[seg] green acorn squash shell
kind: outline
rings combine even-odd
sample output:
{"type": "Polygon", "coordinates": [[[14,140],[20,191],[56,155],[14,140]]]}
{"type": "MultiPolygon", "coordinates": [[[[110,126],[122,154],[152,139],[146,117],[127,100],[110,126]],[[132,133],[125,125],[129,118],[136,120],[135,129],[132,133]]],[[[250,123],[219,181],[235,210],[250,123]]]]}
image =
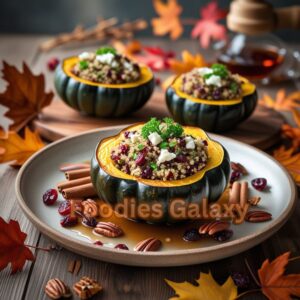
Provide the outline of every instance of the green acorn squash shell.
{"type": "Polygon", "coordinates": [[[137,204],[146,203],[150,205],[156,203],[160,203],[163,207],[163,214],[162,218],[153,220],[142,220],[154,223],[172,223],[177,222],[169,215],[168,208],[168,204],[171,199],[183,199],[188,203],[196,203],[200,204],[203,198],[207,198],[209,202],[213,202],[217,201],[226,188],[228,184],[230,173],[230,160],[227,151],[218,143],[209,139],[205,133],[200,128],[194,128],[197,132],[201,132],[201,136],[207,139],[208,143],[208,147],[216,147],[219,151],[215,153],[221,153],[222,157],[218,157],[206,168],[198,173],[183,179],[166,182],[162,181],[137,178],[122,172],[115,167],[115,171],[108,166],[112,164],[110,153],[111,148],[101,148],[103,144],[110,139],[117,139],[126,130],[133,130],[132,126],[121,131],[117,136],[107,138],[99,142],[95,152],[91,161],[91,176],[93,184],[100,198],[113,206],[124,201],[126,198],[134,199],[137,204]],[[107,160],[104,164],[99,157],[99,152],[107,160]]]}
{"type": "Polygon", "coordinates": [[[253,112],[257,103],[257,93],[254,85],[244,78],[241,78],[243,82],[242,86],[243,92],[243,96],[241,99],[227,100],[211,100],[197,99],[180,91],[179,89],[180,81],[180,77],[177,77],[169,87],[167,88],[165,96],[166,102],[170,113],[174,120],[184,125],[194,126],[198,126],[204,130],[217,133],[220,132],[224,132],[232,129],[240,123],[247,119],[253,112]]]}
{"type": "Polygon", "coordinates": [[[141,79],[133,83],[119,84],[102,84],[89,81],[80,78],[72,73],[71,69],[78,60],[78,57],[69,57],[62,61],[62,63],[58,65],[56,69],[54,82],[57,93],[66,104],[74,109],[87,114],[99,117],[115,117],[127,115],[141,108],[149,99],[153,92],[155,84],[153,74],[149,68],[145,66],[141,66],[141,79]]]}

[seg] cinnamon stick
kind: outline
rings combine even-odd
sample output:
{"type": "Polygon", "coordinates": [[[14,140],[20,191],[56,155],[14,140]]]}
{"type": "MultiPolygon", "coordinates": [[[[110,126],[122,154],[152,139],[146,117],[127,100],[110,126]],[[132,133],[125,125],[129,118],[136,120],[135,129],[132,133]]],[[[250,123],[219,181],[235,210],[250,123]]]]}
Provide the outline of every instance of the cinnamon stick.
{"type": "Polygon", "coordinates": [[[244,207],[245,205],[248,201],[248,182],[245,181],[241,183],[240,198],[240,203],[241,207],[244,207]]]}
{"type": "Polygon", "coordinates": [[[63,190],[62,189],[62,194],[65,199],[78,198],[84,198],[96,196],[97,194],[92,183],[88,183],[78,186],[71,187],[63,190]]]}
{"type": "Polygon", "coordinates": [[[59,192],[62,192],[62,190],[72,187],[79,186],[84,184],[91,183],[91,177],[89,176],[85,177],[72,180],[67,181],[63,181],[57,184],[57,188],[59,192]]]}
{"type": "Polygon", "coordinates": [[[90,164],[86,163],[66,163],[62,164],[59,168],[59,170],[62,172],[66,172],[74,170],[83,169],[89,168],[90,166],[90,164]]]}
{"type": "Polygon", "coordinates": [[[90,168],[88,168],[84,169],[74,170],[66,172],[65,171],[65,175],[66,179],[71,180],[82,178],[90,176],[90,168]]]}
{"type": "Polygon", "coordinates": [[[238,182],[234,182],[232,186],[232,188],[230,192],[229,201],[230,204],[236,204],[240,203],[241,184],[238,182]]]}

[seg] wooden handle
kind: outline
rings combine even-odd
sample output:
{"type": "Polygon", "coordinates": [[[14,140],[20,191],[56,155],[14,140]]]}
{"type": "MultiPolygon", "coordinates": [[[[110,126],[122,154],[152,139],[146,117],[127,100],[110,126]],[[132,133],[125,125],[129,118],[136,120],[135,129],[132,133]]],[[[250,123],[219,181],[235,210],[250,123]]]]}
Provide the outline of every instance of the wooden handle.
{"type": "Polygon", "coordinates": [[[275,9],[276,22],[275,25],[276,29],[283,28],[287,28],[300,29],[300,6],[289,6],[291,7],[287,7],[275,9]]]}
{"type": "Polygon", "coordinates": [[[234,0],[230,6],[230,11],[227,17],[227,25],[230,30],[250,35],[256,35],[272,31],[279,28],[300,28],[300,6],[293,6],[284,8],[274,9],[272,5],[264,0],[234,0]]]}

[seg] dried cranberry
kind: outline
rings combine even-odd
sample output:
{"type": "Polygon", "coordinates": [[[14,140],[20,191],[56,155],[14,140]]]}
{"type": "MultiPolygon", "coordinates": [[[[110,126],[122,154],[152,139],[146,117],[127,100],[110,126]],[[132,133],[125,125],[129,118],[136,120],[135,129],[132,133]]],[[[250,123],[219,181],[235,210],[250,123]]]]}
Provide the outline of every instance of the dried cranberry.
{"type": "Polygon", "coordinates": [[[180,138],[179,143],[180,147],[185,147],[186,146],[186,142],[184,138],[180,138]]]}
{"type": "Polygon", "coordinates": [[[130,168],[128,164],[126,164],[125,167],[125,172],[128,174],[130,174],[130,168]]]}
{"type": "Polygon", "coordinates": [[[118,249],[124,250],[128,250],[130,249],[126,246],[128,245],[122,244],[118,244],[113,248],[118,249]]]}
{"type": "Polygon", "coordinates": [[[168,175],[167,176],[167,180],[171,180],[174,179],[174,175],[173,172],[169,171],[168,175]]]}
{"type": "Polygon", "coordinates": [[[138,166],[140,166],[144,165],[146,161],[145,154],[142,152],[141,151],[138,155],[137,159],[135,161],[138,166]]]}
{"type": "Polygon", "coordinates": [[[62,219],[61,219],[60,223],[62,227],[71,227],[76,225],[78,221],[78,218],[75,216],[67,216],[62,219]]]}
{"type": "Polygon", "coordinates": [[[240,179],[238,178],[240,178],[242,174],[238,171],[232,171],[230,178],[230,183],[232,183],[238,180],[240,179]]]}
{"type": "Polygon", "coordinates": [[[264,178],[256,178],[252,180],[251,183],[254,188],[259,191],[263,191],[266,188],[267,184],[267,180],[264,178]]]}
{"type": "Polygon", "coordinates": [[[120,147],[121,153],[123,154],[127,154],[129,150],[129,146],[126,144],[122,144],[120,147]]]}
{"type": "Polygon", "coordinates": [[[111,155],[111,159],[116,162],[121,159],[120,158],[117,154],[116,154],[113,152],[111,155]]]}
{"type": "Polygon", "coordinates": [[[159,77],[155,77],[155,84],[159,86],[161,83],[161,79],[159,77]]]}
{"type": "Polygon", "coordinates": [[[216,241],[223,242],[231,238],[233,234],[233,231],[229,229],[228,230],[224,230],[216,233],[213,235],[212,236],[216,241]]]}
{"type": "Polygon", "coordinates": [[[206,146],[208,146],[208,144],[207,140],[203,140],[203,144],[206,146]]]}
{"type": "Polygon", "coordinates": [[[50,71],[54,71],[59,63],[59,59],[55,58],[50,58],[52,59],[48,60],[47,64],[48,68],[50,71]]]}
{"type": "Polygon", "coordinates": [[[46,191],[43,195],[43,200],[44,204],[49,205],[47,206],[53,205],[56,201],[58,197],[58,194],[56,189],[50,189],[46,191]]]}
{"type": "Polygon", "coordinates": [[[103,246],[103,243],[100,241],[98,240],[96,241],[92,244],[99,246],[103,246]]]}
{"type": "Polygon", "coordinates": [[[124,137],[127,138],[129,138],[130,134],[130,132],[129,131],[125,131],[124,133],[124,137]]]}
{"type": "Polygon", "coordinates": [[[96,219],[92,217],[90,218],[84,217],[82,220],[82,224],[87,227],[95,228],[97,224],[98,223],[96,219]]]}
{"type": "Polygon", "coordinates": [[[175,159],[176,162],[183,163],[187,162],[187,157],[183,154],[178,154],[175,159]]]}
{"type": "Polygon", "coordinates": [[[244,273],[238,272],[233,272],[231,276],[236,286],[239,288],[245,289],[249,287],[250,283],[250,279],[248,275],[244,273]]]}
{"type": "Polygon", "coordinates": [[[218,89],[216,89],[213,93],[213,98],[215,99],[219,99],[221,95],[221,91],[218,89]]]}
{"type": "Polygon", "coordinates": [[[201,234],[200,236],[199,232],[197,228],[192,228],[187,230],[186,230],[183,235],[183,240],[186,241],[190,242],[191,241],[197,241],[201,239],[201,234]]]}
{"type": "Polygon", "coordinates": [[[69,215],[71,212],[71,206],[69,201],[64,201],[60,203],[58,209],[59,214],[63,216],[69,215]]]}
{"type": "Polygon", "coordinates": [[[150,179],[152,175],[152,170],[150,166],[147,166],[143,169],[141,177],[145,179],[150,179]]]}

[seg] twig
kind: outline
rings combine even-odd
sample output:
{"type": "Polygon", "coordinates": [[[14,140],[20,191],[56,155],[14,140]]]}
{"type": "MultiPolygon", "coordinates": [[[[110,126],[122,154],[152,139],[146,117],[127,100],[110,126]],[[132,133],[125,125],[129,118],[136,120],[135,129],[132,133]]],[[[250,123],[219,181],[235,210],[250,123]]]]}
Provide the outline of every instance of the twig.
{"type": "Polygon", "coordinates": [[[290,262],[300,259],[300,256],[295,256],[297,257],[290,258],[288,261],[290,262]]]}
{"type": "Polygon", "coordinates": [[[51,251],[51,248],[45,248],[36,246],[30,245],[25,244],[26,247],[34,248],[35,249],[44,251],[49,252],[51,251]]]}
{"type": "Polygon", "coordinates": [[[252,270],[247,260],[248,259],[245,259],[245,263],[249,272],[251,275],[257,286],[260,286],[260,284],[257,279],[252,270]]]}
{"type": "Polygon", "coordinates": [[[239,299],[247,295],[255,293],[261,292],[261,289],[254,289],[252,290],[246,291],[238,295],[235,299],[235,300],[238,299],[239,299]]]}

